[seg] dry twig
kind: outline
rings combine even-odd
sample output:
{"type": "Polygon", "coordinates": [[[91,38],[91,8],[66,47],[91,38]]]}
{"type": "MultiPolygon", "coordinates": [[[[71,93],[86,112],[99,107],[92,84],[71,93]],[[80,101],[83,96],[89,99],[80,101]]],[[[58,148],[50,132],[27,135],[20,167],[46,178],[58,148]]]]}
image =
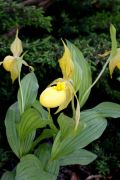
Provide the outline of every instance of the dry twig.
{"type": "Polygon", "coordinates": [[[24,6],[34,5],[39,6],[43,8],[45,11],[53,2],[53,0],[24,0],[21,4],[24,6]]]}
{"type": "Polygon", "coordinates": [[[91,179],[99,180],[104,177],[100,176],[102,175],[92,175],[88,176],[85,180],[93,180],[91,179]]]}

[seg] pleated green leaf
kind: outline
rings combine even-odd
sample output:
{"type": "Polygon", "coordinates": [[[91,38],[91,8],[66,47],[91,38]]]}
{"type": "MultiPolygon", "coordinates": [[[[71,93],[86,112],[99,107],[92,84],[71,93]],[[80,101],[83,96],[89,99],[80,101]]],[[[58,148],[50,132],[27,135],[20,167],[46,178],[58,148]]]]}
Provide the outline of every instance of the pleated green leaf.
{"type": "Polygon", "coordinates": [[[59,172],[60,165],[59,164],[59,160],[52,160],[50,159],[47,165],[47,169],[46,167],[47,172],[53,175],[54,175],[55,178],[56,176],[55,180],[56,180],[57,177],[59,172]]]}
{"type": "Polygon", "coordinates": [[[92,109],[98,112],[104,117],[119,118],[120,116],[120,105],[116,103],[108,102],[103,102],[99,104],[95,107],[92,109]]]}
{"type": "Polygon", "coordinates": [[[18,103],[15,103],[8,109],[5,120],[6,132],[7,138],[10,146],[12,150],[16,155],[16,156],[20,158],[23,155],[29,152],[31,148],[32,144],[33,141],[35,136],[35,132],[33,132],[26,137],[25,139],[21,140],[18,134],[17,128],[18,124],[20,121],[20,114],[18,108],[18,103]]]}
{"type": "Polygon", "coordinates": [[[11,106],[10,107],[7,112],[5,120],[6,132],[7,138],[10,146],[13,152],[19,157],[20,142],[16,129],[16,122],[17,124],[20,120],[20,116],[18,108],[18,104],[16,103],[11,106]]]}
{"type": "Polygon", "coordinates": [[[78,147],[82,148],[84,147],[93,141],[99,138],[102,134],[106,128],[107,126],[107,120],[98,113],[94,111],[89,110],[84,112],[81,112],[81,121],[85,123],[86,125],[86,127],[79,136],[79,138],[78,136],[80,146],[78,147]]]}
{"type": "Polygon", "coordinates": [[[85,59],[82,53],[76,46],[71,43],[72,42],[67,41],[67,45],[70,50],[74,64],[75,68],[74,74],[72,78],[74,87],[77,92],[79,89],[79,97],[80,107],[82,107],[85,103],[87,100],[89,96],[90,91],[86,94],[85,98],[84,98],[81,103],[81,100],[82,98],[87,89],[89,88],[92,82],[92,80],[91,71],[89,65],[85,59]]]}
{"type": "Polygon", "coordinates": [[[32,105],[33,108],[34,106],[34,110],[35,109],[39,112],[41,117],[44,119],[48,119],[48,114],[49,116],[48,112],[49,111],[47,111],[43,108],[38,100],[36,100],[32,105]]]}
{"type": "MultiPolygon", "coordinates": [[[[34,108],[35,109],[40,113],[41,117],[43,120],[47,120],[49,126],[52,127],[52,130],[46,132],[50,132],[47,134],[51,134],[51,133],[55,135],[53,136],[56,136],[56,134],[58,131],[58,130],[54,124],[52,117],[48,112],[49,111],[47,111],[40,105],[39,101],[36,100],[34,104],[33,102],[32,108],[33,106],[34,108]],[[52,132],[53,130],[53,133],[52,132]]],[[[43,137],[45,135],[44,133],[43,137]]]]}
{"type": "Polygon", "coordinates": [[[20,151],[19,149],[20,153],[19,152],[20,156],[19,155],[20,158],[26,154],[29,153],[29,152],[31,149],[35,136],[35,131],[34,131],[32,132],[27,136],[23,139],[22,140],[19,136],[20,140],[20,151]]]}
{"type": "Polygon", "coordinates": [[[72,134],[73,129],[74,131],[75,125],[75,121],[71,118],[67,116],[62,113],[61,113],[59,117],[58,118],[58,122],[60,127],[61,135],[61,140],[65,138],[66,136],[67,138],[67,134],[68,136],[71,132],[72,134]]]}
{"type": "Polygon", "coordinates": [[[12,172],[8,171],[6,172],[5,172],[1,178],[1,180],[15,180],[15,172],[12,172]]]}
{"type": "Polygon", "coordinates": [[[52,180],[56,180],[56,176],[52,175],[51,174],[44,171],[42,165],[40,161],[35,155],[30,154],[28,155],[27,155],[22,158],[21,158],[20,162],[17,167],[16,170],[16,175],[15,180],[50,180],[48,179],[52,180]]]}
{"type": "Polygon", "coordinates": [[[69,148],[65,148],[63,152],[62,149],[64,145],[64,143],[68,143],[66,142],[73,139],[78,135],[84,130],[85,126],[86,125],[82,122],[81,121],[79,125],[76,130],[75,127],[75,121],[71,118],[67,116],[63,115],[65,114],[60,114],[60,116],[58,118],[58,122],[60,127],[60,131],[58,133],[56,137],[52,148],[52,152],[51,155],[52,159],[57,159],[58,155],[62,153],[62,156],[64,156],[70,153],[74,150],[74,147],[69,148]]]}
{"type": "Polygon", "coordinates": [[[35,149],[35,154],[39,159],[41,163],[43,168],[45,169],[47,165],[49,158],[50,160],[51,148],[51,144],[45,143],[47,144],[40,144],[36,150],[35,149]]]}
{"type": "Polygon", "coordinates": [[[21,113],[23,113],[23,109],[25,110],[32,105],[35,101],[37,96],[38,88],[38,84],[37,79],[34,73],[32,72],[28,74],[22,79],[21,84],[22,93],[20,90],[21,89],[19,89],[17,97],[18,99],[19,108],[21,113]]]}
{"type": "Polygon", "coordinates": [[[36,153],[37,156],[42,164],[43,168],[49,173],[54,174],[57,178],[57,176],[59,172],[59,161],[57,160],[51,160],[51,150],[52,146],[53,145],[49,144],[45,143],[47,144],[43,144],[38,147],[35,153],[36,153]]]}
{"type": "Polygon", "coordinates": [[[45,127],[48,123],[47,119],[42,119],[41,114],[36,110],[32,108],[30,108],[26,110],[22,115],[21,120],[18,126],[18,130],[20,138],[23,139],[35,130],[39,128],[41,128],[45,127]]]}
{"type": "Polygon", "coordinates": [[[97,156],[94,154],[84,149],[80,149],[76,151],[75,151],[69,155],[64,157],[65,158],[60,159],[60,165],[62,166],[69,165],[78,164],[83,165],[87,165],[89,164],[96,159],[97,156]]]}
{"type": "Polygon", "coordinates": [[[82,75],[82,71],[81,67],[77,61],[74,61],[74,68],[75,68],[72,78],[74,88],[76,92],[79,91],[80,85],[81,87],[82,75]]]}
{"type": "Polygon", "coordinates": [[[55,159],[59,158],[64,157],[69,154],[78,149],[83,148],[93,141],[97,139],[101,136],[105,129],[107,125],[107,123],[106,119],[100,116],[100,114],[95,111],[89,110],[90,111],[81,112],[81,123],[85,124],[86,127],[81,131],[79,131],[79,127],[76,133],[71,136],[69,136],[63,139],[63,141],[61,141],[60,136],[61,138],[61,134],[60,130],[56,137],[54,142],[52,150],[52,154],[51,155],[53,159],[55,159]]]}

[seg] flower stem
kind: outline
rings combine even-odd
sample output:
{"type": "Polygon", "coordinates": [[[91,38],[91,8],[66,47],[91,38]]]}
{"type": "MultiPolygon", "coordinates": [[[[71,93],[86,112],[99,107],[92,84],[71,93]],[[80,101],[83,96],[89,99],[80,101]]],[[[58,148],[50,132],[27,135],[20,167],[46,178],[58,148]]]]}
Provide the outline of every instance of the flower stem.
{"type": "Polygon", "coordinates": [[[74,97],[73,97],[71,102],[73,114],[73,118],[75,115],[75,110],[74,101],[74,97]]]}
{"type": "Polygon", "coordinates": [[[86,91],[83,96],[81,100],[81,105],[82,103],[84,100],[84,99],[91,89],[98,81],[102,75],[106,68],[110,60],[110,58],[108,58],[108,59],[104,65],[101,71],[95,80],[92,84],[86,91]]]}
{"type": "Polygon", "coordinates": [[[48,107],[48,117],[50,129],[51,128],[54,132],[58,132],[58,130],[55,125],[54,126],[53,120],[50,113],[50,109],[48,107]]]}
{"type": "Polygon", "coordinates": [[[24,104],[23,95],[21,83],[20,79],[20,75],[19,73],[18,80],[20,90],[21,100],[21,115],[24,111],[24,104]]]}
{"type": "Polygon", "coordinates": [[[21,103],[21,108],[20,106],[21,115],[24,111],[24,104],[23,93],[21,83],[20,77],[21,73],[22,61],[22,60],[19,56],[16,61],[17,61],[17,68],[19,73],[18,76],[18,80],[20,93],[21,103]]]}

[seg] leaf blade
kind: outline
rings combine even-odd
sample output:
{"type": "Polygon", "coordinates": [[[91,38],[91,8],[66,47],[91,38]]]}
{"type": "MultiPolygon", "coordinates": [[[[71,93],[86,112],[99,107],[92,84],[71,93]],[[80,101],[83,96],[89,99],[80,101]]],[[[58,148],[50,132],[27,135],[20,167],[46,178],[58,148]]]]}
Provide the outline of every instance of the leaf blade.
{"type": "Polygon", "coordinates": [[[43,128],[44,127],[49,123],[46,119],[42,119],[42,118],[39,112],[32,108],[30,108],[26,110],[22,115],[21,120],[18,126],[18,130],[20,138],[23,139],[28,135],[34,131],[35,130],[39,128],[43,128]]]}
{"type": "Polygon", "coordinates": [[[78,149],[80,150],[75,151],[71,154],[61,159],[60,160],[60,165],[62,166],[69,165],[78,164],[83,165],[87,165],[96,159],[97,156],[94,154],[84,149],[78,149]]]}
{"type": "Polygon", "coordinates": [[[6,114],[5,121],[6,133],[9,144],[13,152],[19,157],[20,142],[16,129],[16,124],[17,120],[19,123],[20,117],[20,116],[18,108],[18,104],[16,103],[14,103],[8,110],[6,114]]]}
{"type": "Polygon", "coordinates": [[[96,111],[99,113],[104,117],[119,118],[120,116],[120,105],[116,103],[108,102],[103,102],[97,105],[97,106],[92,109],[96,111]]]}
{"type": "Polygon", "coordinates": [[[9,144],[12,150],[16,155],[19,158],[23,156],[25,154],[29,152],[32,146],[33,141],[35,136],[35,132],[33,132],[23,139],[21,140],[18,133],[17,128],[18,123],[19,123],[21,118],[20,115],[18,107],[18,103],[15,103],[8,109],[5,120],[6,133],[9,144]]]}
{"type": "Polygon", "coordinates": [[[79,149],[83,148],[89,144],[93,141],[97,139],[101,136],[105,129],[107,125],[107,123],[106,119],[100,116],[100,114],[95,111],[89,110],[88,111],[82,112],[81,113],[81,123],[85,124],[87,126],[81,131],[80,132],[78,128],[77,130],[79,131],[74,134],[65,138],[62,142],[60,139],[61,135],[60,133],[62,133],[59,131],[55,139],[52,150],[52,155],[53,159],[55,159],[59,158],[64,157],[69,154],[78,149],[79,149]]]}
{"type": "Polygon", "coordinates": [[[75,67],[75,72],[73,73],[75,73],[73,77],[72,76],[73,83],[75,90],[79,90],[79,97],[80,107],[82,107],[85,103],[87,100],[89,96],[90,91],[87,93],[83,101],[81,103],[81,100],[83,96],[86,91],[90,86],[92,84],[92,80],[91,71],[88,63],[85,59],[81,51],[73,44],[69,41],[67,39],[67,43],[68,47],[70,50],[72,57],[75,67]]]}
{"type": "Polygon", "coordinates": [[[1,178],[1,180],[15,180],[15,172],[12,172],[8,171],[6,172],[5,172],[1,178]]]}
{"type": "Polygon", "coordinates": [[[48,173],[43,170],[42,167],[41,163],[38,158],[35,155],[29,154],[27,155],[22,158],[21,159],[20,163],[17,165],[16,172],[16,180],[38,180],[49,179],[53,179],[55,180],[55,176],[48,173]]]}
{"type": "Polygon", "coordinates": [[[25,110],[32,105],[35,101],[37,96],[38,88],[38,84],[37,79],[34,73],[32,72],[28,74],[21,80],[21,85],[22,95],[21,94],[19,89],[18,91],[18,95],[17,95],[19,107],[20,108],[20,112],[22,112],[22,105],[24,109],[25,110]],[[22,97],[20,96],[24,96],[22,97]],[[22,100],[23,98],[23,102],[22,100]]]}

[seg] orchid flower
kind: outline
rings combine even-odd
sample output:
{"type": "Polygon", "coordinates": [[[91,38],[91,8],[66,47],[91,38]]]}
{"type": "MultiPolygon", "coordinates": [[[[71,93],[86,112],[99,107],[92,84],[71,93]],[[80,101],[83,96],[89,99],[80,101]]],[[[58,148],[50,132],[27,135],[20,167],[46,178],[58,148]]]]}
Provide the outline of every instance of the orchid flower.
{"type": "Polygon", "coordinates": [[[74,69],[74,65],[72,61],[70,52],[68,48],[65,44],[64,42],[63,42],[65,53],[64,51],[63,57],[59,60],[59,64],[62,71],[63,77],[55,80],[44,90],[40,96],[40,103],[45,107],[50,108],[54,108],[59,106],[58,112],[67,107],[68,103],[70,102],[73,95],[74,94],[72,86],[70,83],[70,77],[72,76],[74,69]]]}
{"type": "MultiPolygon", "coordinates": [[[[49,109],[50,108],[54,108],[58,107],[57,111],[54,113],[57,113],[66,108],[70,102],[74,97],[78,98],[77,97],[75,93],[75,91],[72,84],[71,78],[74,72],[74,64],[72,60],[71,54],[69,49],[63,41],[62,40],[64,47],[64,53],[62,57],[63,58],[60,58],[58,62],[62,72],[63,76],[63,78],[59,78],[53,81],[41,94],[39,99],[42,106],[43,106],[49,109]]],[[[76,129],[79,123],[80,115],[80,111],[78,99],[77,102],[77,109],[76,107],[77,113],[77,118],[75,118],[76,124],[76,129]]]]}
{"type": "Polygon", "coordinates": [[[28,65],[26,62],[26,61],[23,60],[23,56],[24,55],[20,56],[22,54],[23,50],[22,43],[20,39],[18,37],[18,30],[17,30],[15,39],[12,43],[10,47],[10,49],[13,55],[7,55],[1,63],[0,61],[0,65],[3,64],[4,69],[9,72],[10,72],[12,81],[13,82],[17,79],[20,73],[21,67],[23,63],[24,65],[27,66],[32,70],[33,70],[33,67],[28,65]]]}

